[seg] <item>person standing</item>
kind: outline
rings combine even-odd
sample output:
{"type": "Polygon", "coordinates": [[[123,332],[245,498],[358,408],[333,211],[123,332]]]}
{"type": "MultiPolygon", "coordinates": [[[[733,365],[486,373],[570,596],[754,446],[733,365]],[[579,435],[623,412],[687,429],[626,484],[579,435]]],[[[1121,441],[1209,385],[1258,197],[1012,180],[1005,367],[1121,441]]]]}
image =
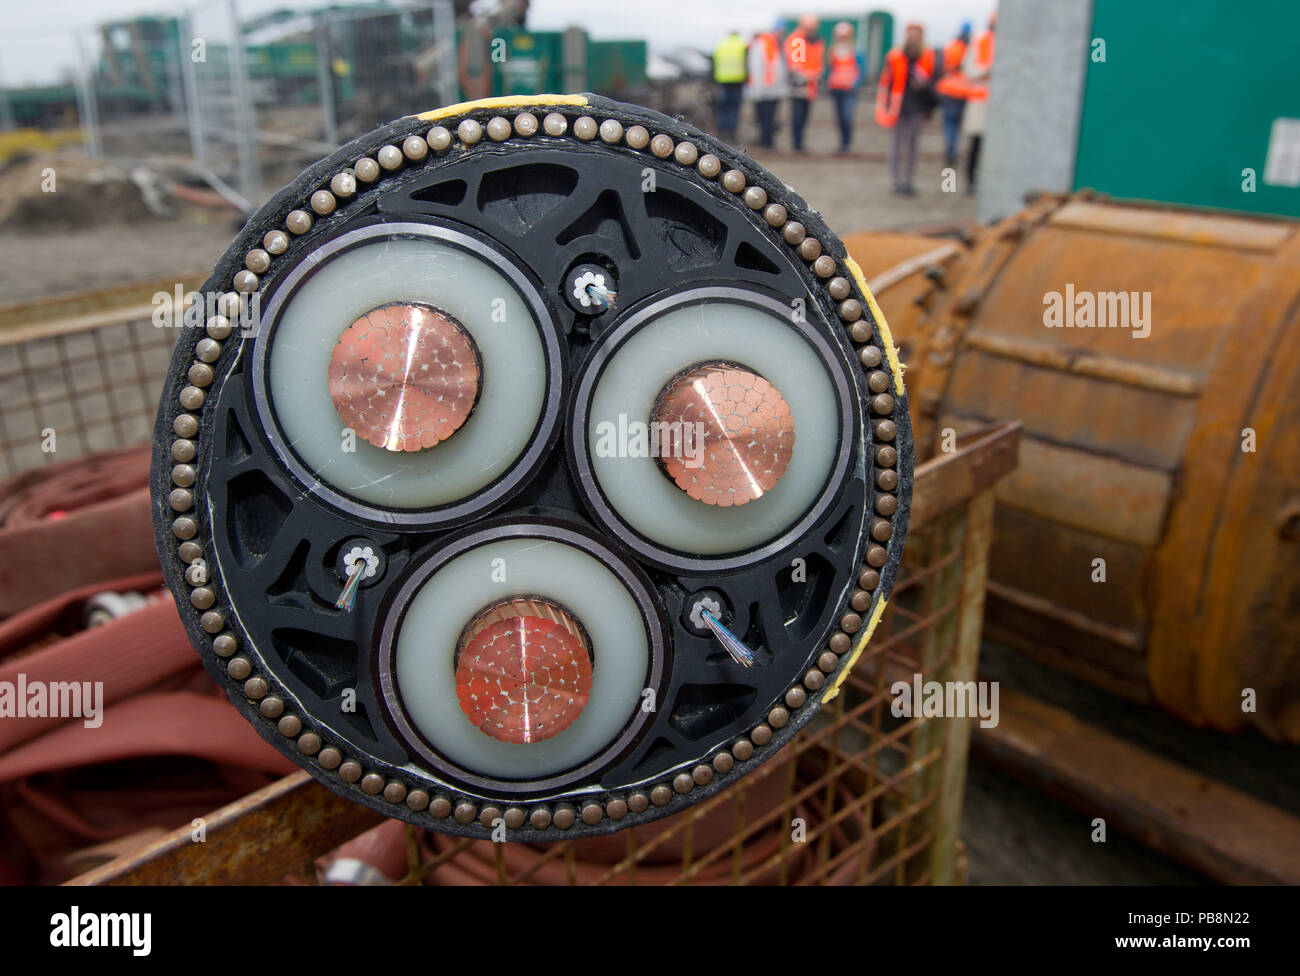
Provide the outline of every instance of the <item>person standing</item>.
{"type": "Polygon", "coordinates": [[[865,75],[865,64],[862,54],[856,49],[853,24],[843,21],[836,24],[831,45],[827,53],[827,86],[833,102],[840,135],[839,153],[847,153],[851,146],[855,106],[859,90],[865,75]]]}
{"type": "Polygon", "coordinates": [[[716,117],[716,126],[719,137],[728,142],[735,142],[739,121],[746,75],[746,60],[747,54],[745,42],[737,31],[731,31],[717,45],[713,54],[713,69],[714,79],[718,86],[716,117]]]}
{"type": "Polygon", "coordinates": [[[924,48],[924,31],[920,24],[909,24],[906,29],[903,47],[889,52],[878,84],[876,110],[876,121],[884,127],[893,129],[890,152],[890,165],[893,190],[896,194],[912,196],[916,194],[913,181],[920,132],[938,100],[932,87],[937,67],[935,51],[924,48]]]}
{"type": "Polygon", "coordinates": [[[803,152],[804,133],[813,103],[817,95],[819,82],[824,71],[825,45],[818,32],[819,20],[815,14],[807,13],[799,17],[798,25],[786,40],[785,47],[786,63],[790,79],[792,116],[791,122],[793,147],[796,152],[803,152]]]}
{"type": "MultiPolygon", "coordinates": [[[[945,155],[946,165],[951,167],[956,165],[964,111],[966,106],[966,99],[958,95],[944,93],[940,86],[940,107],[945,143],[945,155]]],[[[944,49],[943,58],[943,75],[961,71],[966,52],[970,41],[971,27],[969,22],[963,24],[959,33],[944,49]]]]}
{"type": "Polygon", "coordinates": [[[760,133],[759,145],[765,149],[774,149],[777,110],[779,103],[788,93],[786,66],[779,35],[776,28],[756,35],[750,42],[747,58],[747,79],[745,83],[745,97],[754,104],[760,133]]]}
{"type": "Polygon", "coordinates": [[[987,30],[980,33],[969,47],[964,60],[963,70],[972,89],[963,121],[963,132],[968,136],[967,179],[966,193],[973,194],[975,189],[980,151],[988,113],[988,85],[994,58],[996,16],[996,10],[990,18],[987,30]]]}

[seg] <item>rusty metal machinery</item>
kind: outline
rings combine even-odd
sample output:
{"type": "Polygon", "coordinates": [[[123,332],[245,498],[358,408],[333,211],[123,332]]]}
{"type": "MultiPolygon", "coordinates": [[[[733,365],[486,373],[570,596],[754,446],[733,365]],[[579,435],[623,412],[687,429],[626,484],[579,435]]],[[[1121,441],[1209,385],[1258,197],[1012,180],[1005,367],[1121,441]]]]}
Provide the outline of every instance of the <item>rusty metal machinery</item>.
{"type": "Polygon", "coordinates": [[[691,128],[646,110],[590,96],[540,96],[469,103],[390,123],[310,168],[252,218],[197,297],[205,306],[178,341],[158,418],[153,473],[156,535],[163,568],[202,661],[259,733],[337,793],[423,827],[470,837],[533,841],[603,833],[676,812],[716,792],[770,757],[836,693],[880,618],[897,571],[909,511],[912,453],[906,400],[893,341],[855,262],[807,203],[743,155],[691,128]]]}
{"type": "Polygon", "coordinates": [[[1300,236],[1294,223],[1107,201],[1086,196],[1038,198],[1021,213],[977,232],[969,248],[916,236],[861,234],[847,240],[877,287],[908,366],[919,457],[934,456],[952,436],[994,418],[1020,418],[1025,424],[1020,469],[1000,486],[986,610],[990,633],[1049,663],[1127,697],[1157,703],[1192,722],[1230,731],[1252,726],[1277,740],[1300,742],[1300,236]],[[1147,322],[1048,328],[1054,295],[1150,302],[1147,322]]]}

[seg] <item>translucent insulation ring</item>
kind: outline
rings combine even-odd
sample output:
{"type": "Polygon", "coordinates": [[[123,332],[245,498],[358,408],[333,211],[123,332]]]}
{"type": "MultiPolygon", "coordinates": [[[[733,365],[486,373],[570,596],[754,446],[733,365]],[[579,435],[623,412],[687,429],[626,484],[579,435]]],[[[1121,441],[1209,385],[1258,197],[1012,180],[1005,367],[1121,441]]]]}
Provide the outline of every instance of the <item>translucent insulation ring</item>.
{"type": "Polygon", "coordinates": [[[539,462],[558,423],[561,371],[558,333],[540,296],[514,262],[479,239],[448,228],[423,223],[370,224],[332,239],[308,255],[279,283],[265,311],[253,351],[253,391],[258,412],[277,456],[307,488],[348,513],[395,524],[426,525],[462,520],[491,507],[518,487],[539,462]],[[457,430],[431,450],[396,452],[368,442],[364,432],[347,431],[330,391],[331,361],[341,337],[358,320],[375,310],[399,303],[445,310],[463,328],[481,357],[481,381],[473,411],[457,430]]]}
{"type": "Polygon", "coordinates": [[[400,588],[381,635],[377,666],[385,706],[403,738],[433,766],[466,783],[505,790],[523,788],[511,780],[528,780],[529,791],[571,782],[601,765],[601,757],[616,753],[653,714],[642,710],[645,689],[657,689],[665,668],[665,635],[650,589],[641,574],[598,540],[565,526],[522,523],[477,532],[452,544],[418,567],[400,588]],[[523,743],[498,740],[467,721],[457,691],[457,654],[467,627],[483,608],[515,599],[521,592],[563,608],[581,622],[593,654],[589,700],[564,729],[542,740],[523,743]]]}
{"type": "Polygon", "coordinates": [[[836,365],[837,352],[823,335],[792,318],[790,305],[748,289],[713,287],[685,292],[636,311],[613,330],[591,356],[578,380],[570,434],[575,463],[595,514],[639,554],[679,569],[713,569],[761,559],[824,512],[847,470],[854,436],[851,397],[844,371],[836,365]],[[759,497],[737,506],[702,505],[665,475],[658,459],[638,450],[624,450],[623,428],[650,420],[662,391],[681,371],[708,360],[739,363],[780,390],[793,418],[793,453],[779,480],[759,497]]]}

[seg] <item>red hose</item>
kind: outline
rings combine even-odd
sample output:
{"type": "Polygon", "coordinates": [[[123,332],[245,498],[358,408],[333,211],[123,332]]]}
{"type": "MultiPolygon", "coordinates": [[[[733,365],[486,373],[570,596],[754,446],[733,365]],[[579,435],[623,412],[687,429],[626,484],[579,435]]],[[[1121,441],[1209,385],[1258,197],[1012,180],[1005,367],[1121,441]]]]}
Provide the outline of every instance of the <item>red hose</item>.
{"type": "Polygon", "coordinates": [[[157,569],[148,486],[150,447],[95,454],[25,473],[0,483],[0,619],[68,590],[99,581],[157,569]]]}

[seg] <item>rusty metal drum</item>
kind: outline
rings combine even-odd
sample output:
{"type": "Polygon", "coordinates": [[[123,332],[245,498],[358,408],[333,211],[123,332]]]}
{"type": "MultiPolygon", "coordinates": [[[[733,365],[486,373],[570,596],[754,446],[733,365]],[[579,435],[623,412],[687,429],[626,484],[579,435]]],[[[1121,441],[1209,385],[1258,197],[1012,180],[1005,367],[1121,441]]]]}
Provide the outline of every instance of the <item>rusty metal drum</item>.
{"type": "Polygon", "coordinates": [[[919,458],[950,448],[953,438],[996,419],[1024,420],[1020,468],[1000,486],[987,606],[987,632],[1045,662],[1130,698],[1157,703],[1193,723],[1228,731],[1253,726],[1276,740],[1300,742],[1300,230],[1295,223],[1074,197],[1041,197],[1017,215],[977,232],[968,248],[920,236],[861,234],[846,239],[891,321],[907,364],[919,458]]]}

